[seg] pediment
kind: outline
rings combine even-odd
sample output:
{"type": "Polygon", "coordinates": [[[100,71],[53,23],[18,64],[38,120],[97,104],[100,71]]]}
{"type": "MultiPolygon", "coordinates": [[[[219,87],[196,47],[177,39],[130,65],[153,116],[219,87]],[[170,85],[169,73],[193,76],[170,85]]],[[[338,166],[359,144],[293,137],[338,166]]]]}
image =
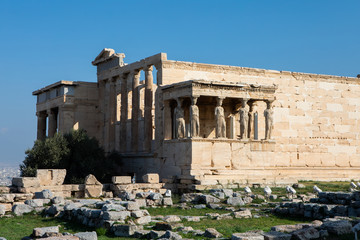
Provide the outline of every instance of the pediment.
{"type": "Polygon", "coordinates": [[[115,50],[110,48],[104,48],[96,58],[92,62],[93,65],[96,65],[102,62],[107,60],[108,59],[113,55],[115,54],[115,50]]]}

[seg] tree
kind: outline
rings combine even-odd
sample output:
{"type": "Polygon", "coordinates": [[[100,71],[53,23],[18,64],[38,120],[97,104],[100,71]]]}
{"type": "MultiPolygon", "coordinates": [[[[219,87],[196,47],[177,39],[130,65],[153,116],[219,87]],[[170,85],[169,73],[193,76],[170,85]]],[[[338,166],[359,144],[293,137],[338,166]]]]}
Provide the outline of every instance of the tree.
{"type": "Polygon", "coordinates": [[[59,169],[66,169],[67,171],[65,183],[83,183],[86,176],[89,174],[95,175],[98,180],[102,182],[110,182],[111,178],[116,172],[116,161],[119,157],[116,153],[110,154],[107,158],[103,149],[99,146],[99,142],[94,138],[89,137],[84,130],[76,130],[63,135],[57,134],[52,138],[48,138],[43,141],[37,140],[32,149],[30,149],[25,152],[27,156],[24,161],[20,166],[21,174],[23,176],[36,176],[36,169],[52,168],[59,169]]]}
{"type": "Polygon", "coordinates": [[[25,151],[26,156],[24,161],[20,166],[21,176],[32,177],[36,177],[36,169],[56,168],[60,168],[60,164],[63,159],[70,153],[70,149],[68,148],[68,144],[64,136],[60,134],[56,134],[53,138],[47,138],[44,140],[36,140],[34,144],[33,148],[29,149],[25,151]]]}

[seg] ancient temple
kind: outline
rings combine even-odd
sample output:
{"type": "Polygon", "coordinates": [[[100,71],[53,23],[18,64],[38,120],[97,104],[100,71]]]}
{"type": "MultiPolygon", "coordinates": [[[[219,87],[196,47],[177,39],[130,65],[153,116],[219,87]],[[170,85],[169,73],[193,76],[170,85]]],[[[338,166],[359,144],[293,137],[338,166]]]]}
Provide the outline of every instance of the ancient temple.
{"type": "Polygon", "coordinates": [[[347,180],[360,178],[360,138],[358,129],[360,117],[360,80],[355,78],[290,72],[176,61],[168,60],[166,54],[162,53],[128,64],[124,62],[125,54],[116,52],[111,49],[104,49],[91,64],[97,67],[97,83],[83,82],[61,81],[32,93],[37,96],[38,140],[53,136],[57,132],[65,132],[75,129],[84,128],[90,136],[96,137],[107,152],[116,151],[122,155],[119,164],[123,175],[142,175],[148,173],[159,173],[163,181],[170,183],[180,183],[190,187],[217,185],[235,186],[249,184],[284,184],[302,180],[347,180]]]}

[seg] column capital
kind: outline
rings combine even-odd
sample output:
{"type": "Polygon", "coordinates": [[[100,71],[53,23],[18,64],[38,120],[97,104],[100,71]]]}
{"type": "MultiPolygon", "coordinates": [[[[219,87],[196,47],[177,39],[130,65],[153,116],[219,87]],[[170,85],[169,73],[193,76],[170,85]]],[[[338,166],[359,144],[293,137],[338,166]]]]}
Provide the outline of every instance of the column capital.
{"type": "Polygon", "coordinates": [[[191,103],[192,105],[196,105],[197,103],[197,101],[200,96],[198,95],[193,95],[191,98],[191,103]]]}
{"type": "Polygon", "coordinates": [[[222,106],[223,100],[226,98],[224,97],[217,97],[216,101],[217,99],[217,106],[222,106]]]}
{"type": "Polygon", "coordinates": [[[36,116],[39,117],[46,117],[47,115],[47,111],[39,111],[41,112],[36,112],[36,116]]]}
{"type": "Polygon", "coordinates": [[[145,66],[144,66],[143,70],[147,72],[152,71],[153,71],[153,65],[147,65],[145,66]]]}
{"type": "Polygon", "coordinates": [[[129,74],[136,75],[140,74],[141,69],[133,69],[129,72],[131,73],[129,74]]]}
{"type": "Polygon", "coordinates": [[[269,110],[272,106],[273,101],[274,103],[274,99],[270,100],[265,100],[266,105],[267,103],[267,107],[269,110]]]}
{"type": "Polygon", "coordinates": [[[115,76],[111,77],[111,83],[114,83],[120,78],[118,74],[117,76],[115,76]]]}

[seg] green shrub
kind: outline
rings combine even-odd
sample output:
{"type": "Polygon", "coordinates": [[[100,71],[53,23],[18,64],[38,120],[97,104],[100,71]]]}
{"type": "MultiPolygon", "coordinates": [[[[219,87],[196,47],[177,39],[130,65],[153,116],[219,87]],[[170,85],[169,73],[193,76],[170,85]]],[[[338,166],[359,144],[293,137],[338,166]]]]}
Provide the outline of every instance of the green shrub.
{"type": "Polygon", "coordinates": [[[101,182],[105,183],[111,181],[111,176],[116,175],[116,162],[118,161],[119,157],[117,153],[112,153],[106,156],[104,150],[99,146],[99,142],[94,138],[90,138],[84,130],[77,130],[64,134],[57,134],[53,137],[35,141],[33,148],[26,150],[26,158],[20,166],[21,176],[27,177],[36,176],[36,169],[66,169],[67,171],[65,183],[83,183],[85,178],[89,174],[93,174],[101,182]]]}
{"type": "Polygon", "coordinates": [[[95,230],[98,236],[105,236],[107,232],[108,231],[104,228],[96,228],[96,230],[95,230]]]}

